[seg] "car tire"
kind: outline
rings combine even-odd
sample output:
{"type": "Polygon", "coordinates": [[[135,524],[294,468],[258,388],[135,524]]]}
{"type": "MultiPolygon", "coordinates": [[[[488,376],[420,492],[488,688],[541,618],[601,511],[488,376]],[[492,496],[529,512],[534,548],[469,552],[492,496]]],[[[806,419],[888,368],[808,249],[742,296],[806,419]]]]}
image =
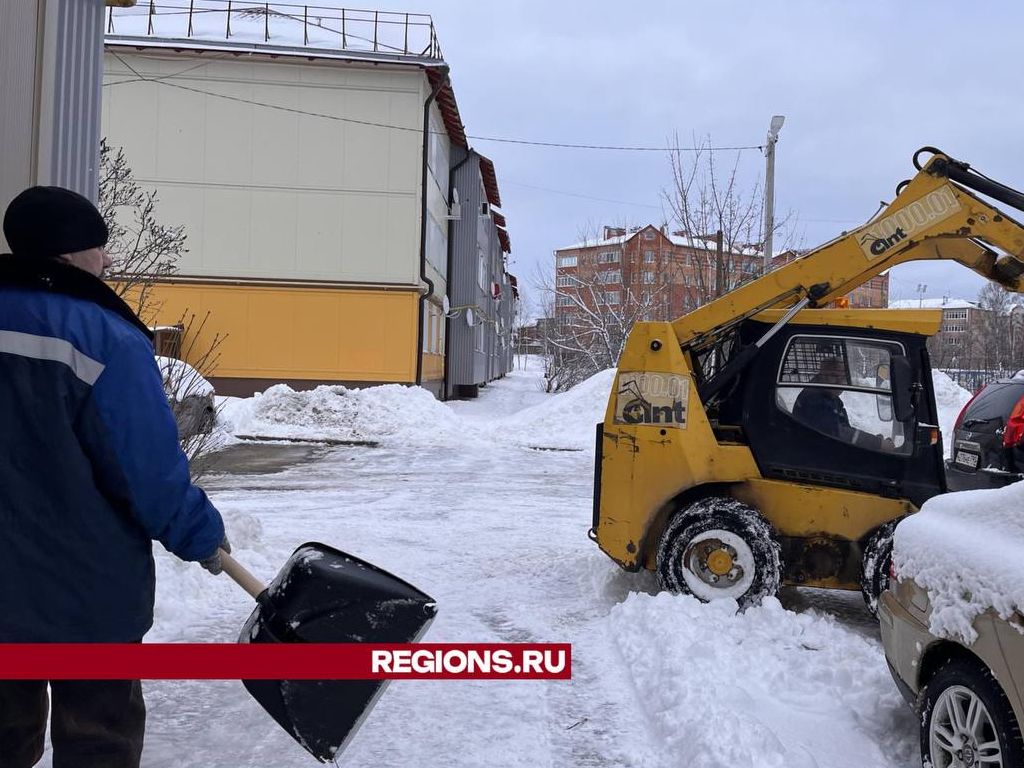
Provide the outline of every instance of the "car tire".
{"type": "Polygon", "coordinates": [[[777,594],[781,578],[781,548],[768,521],[755,509],[735,499],[724,497],[713,497],[698,501],[680,510],[671,520],[660,541],[657,557],[657,572],[662,589],[677,594],[690,594],[705,602],[727,598],[735,599],[741,610],[761,602],[762,598],[777,594]]]}
{"type": "Polygon", "coordinates": [[[922,726],[920,736],[922,765],[939,767],[956,764],[957,750],[962,764],[1014,768],[1024,765],[1024,746],[1019,725],[1014,716],[1008,699],[989,669],[976,660],[958,656],[941,666],[919,693],[918,706],[922,726]],[[980,705],[983,709],[977,714],[977,726],[955,724],[954,709],[965,722],[970,707],[980,705]],[[984,762],[980,758],[994,749],[998,749],[1002,762],[984,762]]]}
{"type": "Polygon", "coordinates": [[[888,587],[890,569],[892,560],[893,538],[896,527],[902,518],[880,525],[871,535],[863,551],[860,584],[863,597],[872,615],[877,616],[877,604],[882,592],[888,587]]]}

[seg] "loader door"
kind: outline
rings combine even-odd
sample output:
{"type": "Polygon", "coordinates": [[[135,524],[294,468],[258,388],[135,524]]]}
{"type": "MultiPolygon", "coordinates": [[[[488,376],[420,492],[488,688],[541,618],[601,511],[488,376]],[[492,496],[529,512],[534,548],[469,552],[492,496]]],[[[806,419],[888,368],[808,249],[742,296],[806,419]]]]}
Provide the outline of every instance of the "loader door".
{"type": "Polygon", "coordinates": [[[933,446],[919,444],[917,423],[932,423],[930,379],[922,370],[923,339],[903,334],[881,335],[866,329],[841,330],[793,326],[764,346],[745,383],[743,420],[752,451],[764,477],[839,487],[895,498],[909,498],[915,505],[942,491],[941,460],[933,446]],[[911,364],[912,376],[923,388],[915,414],[903,422],[895,421],[890,374],[895,356],[906,356],[911,364]]]}

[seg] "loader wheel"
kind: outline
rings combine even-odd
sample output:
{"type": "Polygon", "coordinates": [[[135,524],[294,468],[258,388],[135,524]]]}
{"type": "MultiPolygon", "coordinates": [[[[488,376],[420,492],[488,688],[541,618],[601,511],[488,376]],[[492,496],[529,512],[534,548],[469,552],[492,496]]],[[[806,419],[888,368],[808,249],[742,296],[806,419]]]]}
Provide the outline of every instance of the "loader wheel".
{"type": "Polygon", "coordinates": [[[880,525],[871,535],[864,550],[860,580],[862,594],[871,613],[877,617],[877,604],[882,592],[889,586],[889,574],[892,558],[893,539],[895,528],[902,518],[880,525]]]}
{"type": "Polygon", "coordinates": [[[662,589],[679,594],[690,594],[705,602],[726,598],[735,599],[742,610],[777,592],[781,575],[780,548],[770,525],[758,511],[732,498],[716,497],[701,500],[679,511],[669,524],[661,540],[657,557],[657,570],[662,589]]]}

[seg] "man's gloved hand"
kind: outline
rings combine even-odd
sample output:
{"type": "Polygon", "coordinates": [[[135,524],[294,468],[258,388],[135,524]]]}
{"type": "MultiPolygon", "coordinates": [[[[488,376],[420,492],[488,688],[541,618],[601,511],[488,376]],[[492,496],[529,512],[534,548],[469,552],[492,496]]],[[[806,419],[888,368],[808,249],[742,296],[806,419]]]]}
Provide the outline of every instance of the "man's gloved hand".
{"type": "Polygon", "coordinates": [[[199,561],[199,565],[214,575],[219,575],[223,570],[221,554],[221,549],[230,554],[231,550],[231,546],[226,534],[215,553],[208,557],[199,561]]]}

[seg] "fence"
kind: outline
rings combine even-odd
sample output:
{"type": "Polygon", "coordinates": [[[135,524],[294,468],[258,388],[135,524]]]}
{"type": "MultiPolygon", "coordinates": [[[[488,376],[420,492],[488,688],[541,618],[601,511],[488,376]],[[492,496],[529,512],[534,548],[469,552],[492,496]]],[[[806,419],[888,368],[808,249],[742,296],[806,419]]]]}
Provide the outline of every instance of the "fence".
{"type": "Polygon", "coordinates": [[[108,8],[106,34],[111,35],[146,36],[164,38],[251,42],[289,46],[306,46],[385,54],[424,57],[438,60],[443,59],[431,16],[423,14],[266,2],[248,2],[244,0],[151,0],[134,8],[108,8]]]}
{"type": "Polygon", "coordinates": [[[973,393],[979,390],[990,382],[1014,376],[1017,372],[1016,370],[995,369],[959,369],[939,368],[945,373],[951,377],[957,384],[973,393]]]}

